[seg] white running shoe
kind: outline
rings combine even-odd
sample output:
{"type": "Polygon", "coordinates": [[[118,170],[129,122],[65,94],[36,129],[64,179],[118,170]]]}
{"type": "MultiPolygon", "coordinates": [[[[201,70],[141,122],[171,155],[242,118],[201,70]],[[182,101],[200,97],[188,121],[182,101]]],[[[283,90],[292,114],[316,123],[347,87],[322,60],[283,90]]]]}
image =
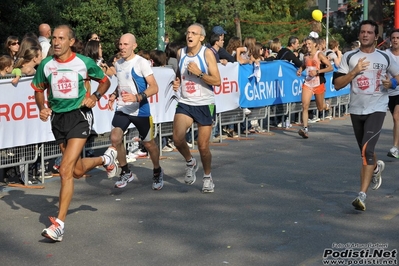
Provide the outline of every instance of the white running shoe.
{"type": "Polygon", "coordinates": [[[366,210],[366,206],[365,202],[366,198],[366,194],[363,192],[359,192],[359,195],[352,201],[352,205],[356,208],[354,209],[364,211],[366,210]]]}
{"type": "Polygon", "coordinates": [[[115,184],[115,188],[122,188],[126,187],[127,183],[132,182],[136,176],[135,174],[130,171],[131,172],[124,173],[120,176],[118,181],[115,184]]]}
{"type": "Polygon", "coordinates": [[[57,242],[61,242],[63,238],[64,230],[61,226],[56,220],[56,217],[49,217],[50,220],[52,224],[50,227],[43,229],[42,233],[40,234],[43,236],[57,242]]]}
{"type": "Polygon", "coordinates": [[[210,177],[204,177],[203,180],[203,184],[202,193],[210,193],[214,192],[214,188],[215,186],[213,182],[213,179],[210,177]]]}
{"type": "Polygon", "coordinates": [[[378,168],[378,172],[373,174],[372,181],[373,184],[372,189],[375,190],[379,188],[382,182],[382,171],[384,171],[385,165],[385,164],[382,160],[378,160],[377,162],[378,168]]]}
{"type": "Polygon", "coordinates": [[[186,173],[184,179],[185,183],[189,185],[192,185],[196,180],[196,171],[198,170],[198,166],[197,162],[195,158],[192,158],[192,162],[194,162],[190,165],[186,164],[186,173]]]}
{"type": "Polygon", "coordinates": [[[111,178],[115,176],[118,170],[118,166],[116,162],[117,156],[117,152],[115,148],[111,146],[105,151],[104,156],[106,156],[110,158],[110,163],[107,165],[104,164],[104,168],[106,169],[108,178],[111,178]]]}
{"type": "Polygon", "coordinates": [[[388,153],[387,156],[390,157],[394,158],[399,159],[399,151],[397,147],[392,147],[388,153]]]}
{"type": "Polygon", "coordinates": [[[161,167],[161,171],[158,176],[153,176],[153,180],[152,189],[155,190],[161,190],[163,186],[163,170],[161,167]]]}

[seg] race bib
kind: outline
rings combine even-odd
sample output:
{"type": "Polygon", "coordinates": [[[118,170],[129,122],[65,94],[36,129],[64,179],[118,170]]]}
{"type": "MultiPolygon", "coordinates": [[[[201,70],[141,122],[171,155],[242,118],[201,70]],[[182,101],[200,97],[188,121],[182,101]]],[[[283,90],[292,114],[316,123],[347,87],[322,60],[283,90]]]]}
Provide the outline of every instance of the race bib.
{"type": "Polygon", "coordinates": [[[182,85],[182,96],[186,98],[201,97],[201,90],[199,84],[191,80],[186,76],[183,80],[182,85]]]}
{"type": "Polygon", "coordinates": [[[58,70],[52,73],[52,82],[51,86],[52,92],[54,98],[71,99],[73,99],[78,98],[79,92],[78,83],[79,85],[78,73],[74,71],[68,70],[58,70]]]}
{"type": "Polygon", "coordinates": [[[362,74],[355,78],[353,86],[354,93],[359,94],[365,94],[370,95],[380,91],[379,86],[381,83],[380,79],[376,81],[376,77],[374,77],[374,71],[364,71],[362,74]]]}
{"type": "Polygon", "coordinates": [[[311,77],[310,72],[317,71],[317,68],[313,66],[308,66],[306,69],[305,85],[306,85],[311,88],[314,88],[320,85],[320,77],[318,75],[314,76],[312,76],[311,77]]]}

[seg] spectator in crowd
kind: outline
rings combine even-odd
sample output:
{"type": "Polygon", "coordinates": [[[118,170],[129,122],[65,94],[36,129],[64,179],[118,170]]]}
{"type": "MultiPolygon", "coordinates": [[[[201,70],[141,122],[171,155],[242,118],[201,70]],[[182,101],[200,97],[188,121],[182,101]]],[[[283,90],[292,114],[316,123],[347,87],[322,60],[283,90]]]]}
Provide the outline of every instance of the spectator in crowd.
{"type": "Polygon", "coordinates": [[[340,49],[339,48],[339,42],[333,39],[329,41],[328,48],[325,52],[325,54],[330,61],[332,65],[338,67],[340,63],[342,57],[342,53],[340,49]]]}
{"type": "MultiPolygon", "coordinates": [[[[399,149],[398,151],[399,143],[399,91],[397,86],[395,90],[389,90],[389,101],[388,106],[390,111],[392,115],[394,125],[393,128],[393,147],[388,151],[387,156],[394,158],[399,159],[399,149]]],[[[391,56],[393,60],[399,63],[399,29],[394,29],[390,32],[389,39],[390,37],[391,47],[385,51],[391,56]]]]}
{"type": "Polygon", "coordinates": [[[50,41],[51,33],[51,27],[47,24],[44,23],[39,25],[39,35],[38,40],[41,46],[42,50],[42,54],[43,58],[47,57],[49,49],[51,45],[51,39],[50,41]]]}
{"type": "Polygon", "coordinates": [[[160,190],[163,186],[163,170],[159,163],[159,150],[154,138],[154,126],[151,115],[149,103],[147,98],[158,92],[158,86],[148,61],[134,52],[137,47],[136,37],[132,34],[128,33],[121,36],[119,44],[120,52],[122,58],[116,62],[115,67],[117,71],[118,85],[117,89],[110,95],[109,102],[109,107],[113,109],[113,104],[116,99],[118,100],[118,108],[115,113],[112,122],[113,127],[110,138],[112,145],[118,150],[118,160],[122,169],[119,180],[115,184],[115,188],[122,188],[134,179],[134,175],[129,168],[126,159],[126,149],[123,143],[123,134],[132,122],[139,132],[143,144],[149,153],[153,166],[153,179],[152,190],[160,190]]]}
{"type": "Polygon", "coordinates": [[[336,90],[341,89],[350,83],[350,98],[349,111],[356,140],[361,153],[362,163],[360,174],[360,191],[357,197],[353,200],[352,205],[358,210],[366,211],[366,195],[369,185],[373,183],[372,189],[377,189],[381,186],[382,179],[381,175],[386,165],[382,160],[378,160],[374,150],[380,135],[389,102],[388,89],[395,89],[399,81],[399,65],[393,60],[389,56],[386,52],[375,49],[375,42],[378,37],[378,25],[375,21],[369,20],[365,20],[360,23],[359,37],[360,43],[360,48],[344,54],[337,72],[334,73],[333,82],[336,90]],[[363,85],[365,80],[374,86],[363,85]],[[386,74],[390,74],[393,78],[389,79],[386,74]]]}
{"type": "Polygon", "coordinates": [[[150,66],[152,66],[152,60],[151,62],[150,52],[147,50],[141,50],[139,51],[138,51],[137,55],[141,56],[142,57],[147,60],[147,61],[150,66]]]}
{"type": "Polygon", "coordinates": [[[76,53],[83,54],[85,46],[81,39],[76,38],[75,42],[74,43],[71,47],[71,50],[76,53]]]}
{"type": "Polygon", "coordinates": [[[265,61],[272,61],[276,60],[279,52],[282,48],[282,46],[279,38],[274,38],[269,44],[270,48],[270,52],[268,56],[268,57],[265,58],[265,61]]]}
{"type": "Polygon", "coordinates": [[[109,71],[109,67],[104,61],[102,53],[102,47],[100,42],[96,40],[89,40],[86,44],[82,54],[93,59],[96,63],[104,72],[106,74],[109,76],[112,76],[114,72],[113,71],[109,71]]]}
{"type": "MultiPolygon", "coordinates": [[[[164,51],[156,50],[151,50],[150,53],[150,57],[152,62],[152,66],[155,67],[165,67],[166,65],[167,59],[166,54],[164,51]]],[[[162,137],[162,151],[165,152],[169,152],[173,151],[175,147],[172,142],[172,140],[168,137],[162,137]]]]}
{"type": "Polygon", "coordinates": [[[247,37],[244,39],[243,46],[238,48],[237,49],[237,61],[241,64],[250,64],[254,63],[259,64],[260,60],[260,55],[261,54],[257,53],[256,46],[256,39],[253,37],[247,37]]]}
{"type": "Polygon", "coordinates": [[[4,44],[4,49],[7,55],[8,54],[14,61],[17,59],[16,55],[19,49],[20,45],[18,37],[14,36],[8,36],[4,44]]]}
{"type": "Polygon", "coordinates": [[[256,42],[255,45],[256,52],[260,55],[260,61],[264,61],[265,58],[263,56],[264,52],[264,48],[262,44],[260,42],[256,42]]]}
{"type": "Polygon", "coordinates": [[[166,45],[165,52],[167,59],[167,66],[171,66],[172,68],[175,72],[176,74],[178,67],[177,56],[177,52],[180,48],[180,45],[176,42],[171,42],[166,45]]]}
{"type": "Polygon", "coordinates": [[[41,47],[40,44],[37,39],[36,39],[33,37],[24,37],[21,42],[19,49],[15,56],[16,56],[16,61],[23,57],[25,54],[26,50],[27,50],[33,47],[38,47],[41,51],[41,47]]]}
{"type": "Polygon", "coordinates": [[[234,62],[237,61],[237,52],[236,54],[237,48],[242,47],[242,45],[241,41],[239,37],[233,37],[231,38],[230,38],[226,47],[226,51],[231,55],[234,57],[234,62]]]}
{"type": "Polygon", "coordinates": [[[14,66],[14,62],[12,58],[10,56],[6,55],[2,55],[1,57],[0,55],[0,76],[3,77],[7,75],[8,74],[12,74],[16,75],[16,77],[12,79],[11,83],[15,86],[17,85],[21,76],[21,70],[12,66],[14,66]]]}
{"type": "Polygon", "coordinates": [[[218,52],[224,45],[224,34],[215,34],[215,33],[210,36],[210,45],[208,48],[214,53],[217,63],[221,63],[224,65],[225,65],[229,62],[225,59],[220,59],[218,52]]]}
{"type": "Polygon", "coordinates": [[[306,70],[306,75],[305,80],[302,86],[302,115],[303,127],[297,133],[304,138],[308,138],[308,112],[311,99],[314,94],[316,100],[316,104],[319,111],[328,110],[329,106],[325,102],[324,95],[326,90],[325,85],[326,79],[325,81],[324,73],[334,70],[330,62],[324,54],[318,49],[317,44],[317,40],[312,37],[307,37],[306,42],[308,54],[305,56],[303,64],[297,71],[297,76],[301,76],[303,70],[306,70]],[[327,67],[321,68],[323,63],[327,67]]]}
{"type": "Polygon", "coordinates": [[[92,40],[96,41],[100,41],[100,38],[97,33],[93,32],[91,32],[87,34],[85,38],[85,43],[86,43],[92,40]]]}
{"type": "MultiPolygon", "coordinates": [[[[222,47],[220,47],[218,51],[219,58],[222,62],[224,64],[228,62],[230,62],[232,63],[236,61],[233,56],[229,53],[222,47]],[[226,60],[227,62],[223,61],[226,60]]],[[[223,40],[224,40],[225,34],[227,34],[227,33],[220,25],[216,25],[218,26],[213,27],[212,32],[214,34],[220,35],[223,40]]]]}
{"type": "Polygon", "coordinates": [[[286,60],[291,63],[295,65],[298,68],[302,66],[302,62],[299,59],[294,53],[294,51],[297,51],[300,45],[299,40],[296,36],[290,36],[288,40],[288,43],[286,48],[281,48],[278,52],[276,58],[277,59],[282,60],[286,60]]]}
{"type": "MultiPolygon", "coordinates": [[[[284,47],[280,49],[277,53],[276,59],[279,60],[285,60],[292,64],[297,68],[301,67],[302,63],[299,59],[294,53],[295,52],[299,49],[300,45],[299,40],[296,36],[290,36],[288,40],[287,47],[284,47]]],[[[280,122],[278,123],[278,127],[282,127],[283,126],[283,122],[287,120],[282,115],[280,122]]],[[[291,121],[291,117],[289,120],[291,121]]]]}
{"type": "Polygon", "coordinates": [[[60,25],[54,29],[52,44],[54,48],[54,57],[49,57],[42,61],[38,68],[31,85],[35,91],[35,99],[41,120],[46,121],[50,118],[52,129],[56,142],[59,146],[63,156],[59,171],[61,179],[61,185],[59,199],[59,211],[57,217],[49,217],[52,225],[42,231],[42,236],[57,241],[62,241],[64,233],[64,225],[70,203],[72,199],[74,187],[74,178],[82,177],[86,172],[97,166],[103,165],[106,169],[109,176],[114,176],[118,168],[115,162],[117,154],[114,147],[108,148],[103,156],[91,158],[80,158],[81,153],[92,128],[92,120],[93,114],[91,109],[109,88],[110,82],[101,69],[92,60],[70,51],[75,39],[74,31],[68,26],[60,25]],[[88,97],[84,81],[87,77],[99,82],[98,90],[88,97]],[[48,94],[48,106],[44,96],[46,88],[50,90],[48,94]],[[60,91],[59,87],[71,88],[67,93],[60,91]],[[69,86],[72,82],[75,86],[69,86]]]}
{"type": "Polygon", "coordinates": [[[186,141],[186,133],[194,121],[198,127],[198,147],[204,171],[202,192],[214,192],[214,185],[211,173],[211,153],[209,147],[209,143],[213,125],[216,114],[214,94],[211,86],[220,86],[221,80],[219,71],[214,54],[211,50],[202,45],[206,35],[204,27],[198,23],[194,23],[187,28],[186,35],[187,46],[178,50],[178,57],[179,65],[178,74],[172,86],[176,92],[181,86],[181,95],[176,110],[173,125],[173,136],[175,145],[186,161],[186,173],[184,178],[185,184],[192,185],[196,180],[196,172],[198,169],[198,164],[196,160],[192,155],[186,141]]]}
{"type": "Polygon", "coordinates": [[[22,74],[29,75],[34,75],[36,72],[36,68],[40,63],[42,60],[42,54],[41,47],[35,46],[33,46],[27,49],[26,48],[24,55],[21,56],[23,57],[18,58],[17,62],[15,64],[15,68],[17,68],[21,69],[22,74]]]}
{"type": "Polygon", "coordinates": [[[109,66],[109,70],[106,72],[112,75],[109,76],[116,76],[116,73],[115,64],[121,57],[121,56],[119,52],[117,53],[109,60],[107,65],[109,66]]]}

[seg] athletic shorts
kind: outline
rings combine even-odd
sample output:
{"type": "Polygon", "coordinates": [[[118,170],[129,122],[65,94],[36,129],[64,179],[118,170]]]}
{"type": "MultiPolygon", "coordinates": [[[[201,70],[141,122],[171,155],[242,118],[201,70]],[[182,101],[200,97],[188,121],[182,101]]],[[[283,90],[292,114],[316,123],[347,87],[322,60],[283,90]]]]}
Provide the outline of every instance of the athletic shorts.
{"type": "Polygon", "coordinates": [[[112,122],[112,126],[116,128],[121,128],[121,129],[124,133],[128,128],[131,123],[136,127],[139,133],[139,136],[141,140],[145,141],[149,141],[153,139],[154,137],[154,126],[152,118],[152,116],[146,117],[133,116],[126,114],[121,111],[116,111],[113,118],[112,122]]]}
{"type": "Polygon", "coordinates": [[[399,95],[395,95],[393,96],[389,96],[389,101],[388,106],[391,113],[392,115],[394,111],[394,110],[397,104],[398,106],[399,104],[399,95]]]}
{"type": "Polygon", "coordinates": [[[204,126],[211,126],[215,120],[216,116],[216,107],[214,104],[208,105],[197,106],[193,106],[182,103],[178,103],[175,114],[184,114],[190,117],[197,123],[204,126]]]}
{"type": "Polygon", "coordinates": [[[354,132],[359,148],[361,152],[363,165],[375,165],[374,156],[375,147],[379,138],[384,121],[386,112],[376,112],[371,114],[363,115],[359,115],[351,114],[351,120],[354,132]]]}
{"type": "Polygon", "coordinates": [[[69,139],[76,138],[81,138],[86,139],[92,134],[93,118],[93,114],[91,108],[83,107],[69,112],[61,113],[52,113],[51,120],[52,131],[57,145],[62,143],[66,144],[69,139]]]}
{"type": "Polygon", "coordinates": [[[326,84],[322,83],[318,86],[313,88],[309,87],[304,84],[303,84],[302,88],[304,89],[308,89],[312,91],[313,93],[313,94],[317,95],[315,94],[320,94],[325,93],[326,90],[325,85],[326,84]]]}

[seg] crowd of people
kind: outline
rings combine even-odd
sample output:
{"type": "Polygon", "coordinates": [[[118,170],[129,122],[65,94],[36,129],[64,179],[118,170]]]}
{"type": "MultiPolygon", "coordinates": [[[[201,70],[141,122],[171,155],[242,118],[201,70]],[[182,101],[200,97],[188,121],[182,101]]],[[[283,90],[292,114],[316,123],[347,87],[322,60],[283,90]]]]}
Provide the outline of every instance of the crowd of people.
{"type": "MultiPolygon", "coordinates": [[[[388,106],[394,117],[394,144],[388,153],[389,157],[399,158],[399,95],[395,91],[399,78],[399,30],[394,30],[390,35],[392,46],[387,52],[374,48],[378,35],[378,25],[367,19],[360,24],[358,47],[344,52],[336,40],[330,40],[327,47],[325,40],[319,36],[321,30],[317,22],[312,24],[312,30],[302,43],[296,36],[290,36],[285,48],[276,37],[265,46],[252,37],[247,35],[242,43],[239,37],[231,37],[224,48],[226,31],[219,25],[213,28],[206,43],[206,29],[199,23],[190,24],[185,33],[186,44],[167,43],[165,51],[151,50],[141,50],[136,53],[138,45],[134,34],[124,33],[116,43],[117,50],[110,60],[104,61],[100,38],[97,33],[89,33],[84,41],[78,40],[72,28],[66,25],[57,26],[52,33],[50,25],[44,24],[39,25],[39,37],[29,33],[21,41],[15,36],[8,37],[5,43],[6,54],[0,57],[0,75],[15,74],[12,83],[17,86],[20,75],[34,75],[32,85],[41,121],[47,121],[50,117],[53,135],[63,154],[56,165],[61,177],[60,200],[58,217],[49,217],[52,225],[42,231],[42,235],[55,241],[62,241],[66,216],[73,194],[73,179],[78,178],[97,166],[104,166],[109,178],[116,176],[120,167],[121,169],[115,188],[123,188],[136,177],[126,159],[126,147],[123,142],[123,136],[130,124],[134,124],[138,131],[144,154],[148,154],[153,164],[152,190],[163,189],[163,170],[159,161],[160,150],[154,139],[154,131],[148,98],[158,92],[158,86],[151,67],[170,67],[176,72],[176,78],[173,82],[173,90],[181,92],[173,122],[173,139],[164,138],[162,150],[167,151],[176,148],[185,160],[184,182],[191,186],[196,180],[199,163],[193,155],[187,142],[187,131],[195,121],[198,126],[196,139],[203,170],[203,193],[213,193],[215,186],[212,176],[212,156],[209,146],[212,138],[225,134],[230,137],[237,136],[235,125],[228,125],[220,132],[214,127],[216,108],[212,86],[219,86],[221,82],[218,63],[225,65],[230,62],[254,65],[254,76],[262,61],[285,60],[296,66],[298,77],[305,71],[305,76],[302,88],[302,116],[303,126],[297,133],[304,139],[309,138],[308,125],[311,121],[308,108],[313,94],[319,111],[329,111],[329,101],[324,99],[325,87],[324,73],[332,71],[334,65],[339,70],[334,73],[333,81],[337,91],[350,83],[351,91],[349,112],[362,159],[360,192],[352,203],[356,209],[365,211],[366,192],[371,182],[376,190],[381,184],[381,174],[385,166],[383,160],[377,160],[374,150],[388,106]],[[90,137],[96,135],[92,128],[94,122],[92,109],[110,87],[109,76],[116,76],[119,85],[109,96],[108,108],[114,112],[110,137],[111,145],[102,156],[82,156],[83,149],[90,137]],[[61,90],[71,82],[78,84],[70,91],[61,90]],[[100,83],[96,91],[90,89],[90,80],[100,83]],[[45,101],[44,92],[48,95],[48,105],[45,101]]],[[[242,123],[242,131],[249,126],[242,123]]],[[[252,111],[248,109],[244,112],[248,114],[252,111]]]]}

